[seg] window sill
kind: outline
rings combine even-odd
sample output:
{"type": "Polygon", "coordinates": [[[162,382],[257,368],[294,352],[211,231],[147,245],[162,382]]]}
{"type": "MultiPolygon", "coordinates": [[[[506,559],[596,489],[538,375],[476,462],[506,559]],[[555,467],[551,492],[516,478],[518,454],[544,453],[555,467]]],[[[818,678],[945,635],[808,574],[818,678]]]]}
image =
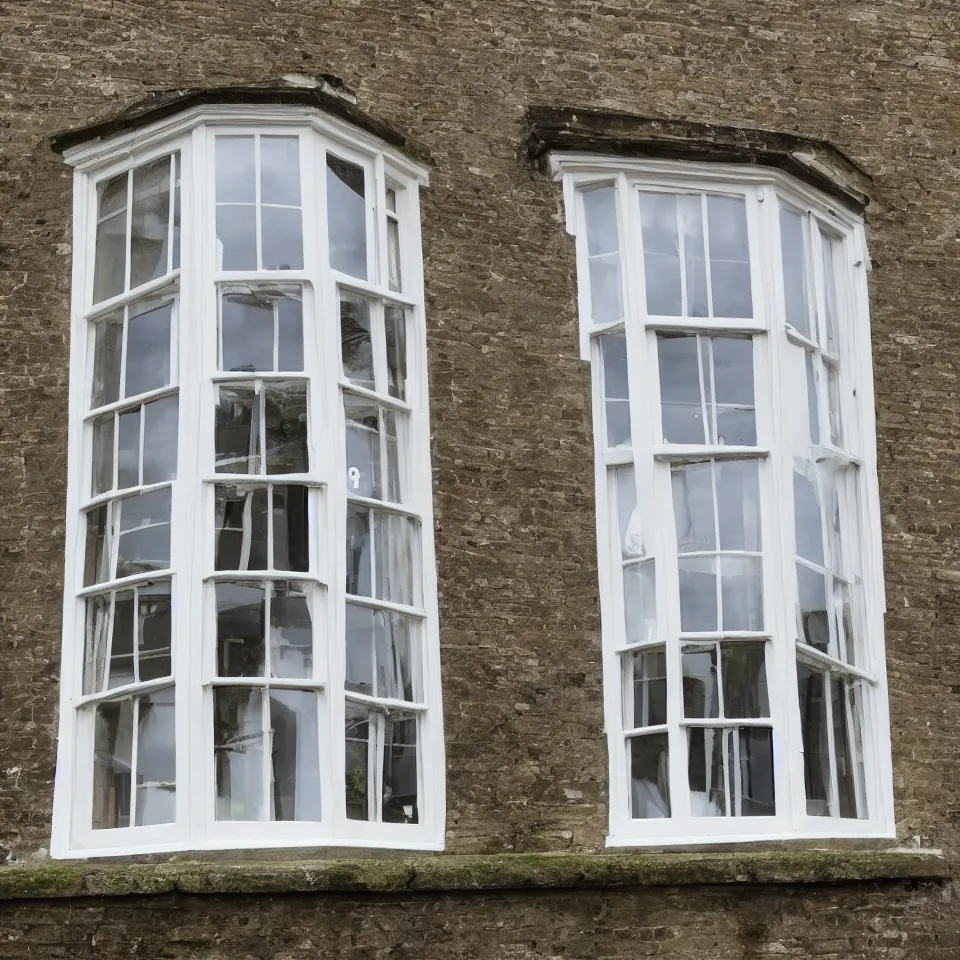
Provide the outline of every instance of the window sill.
{"type": "Polygon", "coordinates": [[[200,895],[314,893],[378,893],[719,885],[843,883],[885,880],[943,881],[951,878],[950,864],[938,853],[909,850],[841,852],[811,851],[744,853],[568,854],[535,854],[448,856],[290,862],[249,862],[241,864],[186,862],[118,865],[54,864],[0,867],[0,900],[152,895],[176,892],[200,895]]]}

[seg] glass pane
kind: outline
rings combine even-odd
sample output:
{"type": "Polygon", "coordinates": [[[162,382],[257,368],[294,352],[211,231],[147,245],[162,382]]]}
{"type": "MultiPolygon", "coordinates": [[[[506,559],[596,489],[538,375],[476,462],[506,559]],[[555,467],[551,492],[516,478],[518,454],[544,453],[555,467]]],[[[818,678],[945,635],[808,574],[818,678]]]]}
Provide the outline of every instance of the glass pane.
{"type": "Polygon", "coordinates": [[[168,271],[168,246],[169,238],[171,157],[167,156],[135,168],[133,172],[133,202],[131,226],[131,266],[130,289],[165,275],[168,271]]]}
{"type": "Polygon", "coordinates": [[[798,610],[800,621],[800,640],[824,652],[830,652],[830,634],[827,608],[825,579],[824,575],[798,563],[797,570],[799,606],[798,610]]]}
{"type": "Polygon", "coordinates": [[[626,638],[627,644],[644,643],[657,640],[655,563],[651,560],[623,567],[623,582],[626,638]]]}
{"type": "Polygon", "coordinates": [[[797,662],[799,705],[803,745],[804,776],[806,795],[806,813],[812,816],[830,816],[830,763],[827,706],[825,690],[825,674],[802,662],[797,662]]]}
{"type": "Polygon", "coordinates": [[[237,386],[220,386],[215,426],[215,471],[221,473],[260,473],[260,405],[253,386],[237,386]]]}
{"type": "MultiPolygon", "coordinates": [[[[843,759],[838,755],[839,778],[843,776],[848,768],[850,778],[853,782],[853,790],[846,790],[841,786],[839,793],[841,816],[867,818],[869,801],[867,795],[865,772],[864,749],[862,732],[863,722],[863,682],[848,680],[838,680],[834,682],[840,687],[844,687],[846,693],[845,728],[841,729],[838,721],[834,739],[847,745],[843,759]]],[[[840,690],[834,697],[834,711],[838,709],[840,690]]]]}
{"type": "Polygon", "coordinates": [[[260,149],[261,203],[300,206],[299,138],[295,136],[260,136],[260,149]]]}
{"type": "Polygon", "coordinates": [[[256,199],[255,166],[255,144],[253,136],[216,136],[216,202],[255,203],[256,199]]]}
{"type": "Polygon", "coordinates": [[[93,829],[106,829],[130,826],[133,728],[133,699],[128,699],[120,702],[102,703],[96,707],[94,725],[94,752],[92,824],[93,829]]]}
{"type": "Polygon", "coordinates": [[[717,440],[721,445],[732,446],[755,446],[757,441],[755,415],[752,410],[744,410],[736,408],[718,406],[716,411],[717,425],[717,440]]]}
{"type": "Polygon", "coordinates": [[[414,576],[414,563],[418,553],[418,524],[414,519],[372,511],[368,508],[350,504],[348,508],[346,531],[347,566],[346,589],[348,593],[359,596],[370,596],[392,602],[411,605],[419,603],[419,569],[414,576]],[[373,548],[371,551],[371,514],[373,514],[373,548]]]}
{"type": "Polygon", "coordinates": [[[794,469],[793,481],[796,545],[797,554],[812,563],[824,566],[824,554],[821,512],[818,491],[815,478],[815,467],[813,463],[804,462],[804,472],[794,469]]]}
{"type": "Polygon", "coordinates": [[[84,696],[104,690],[105,671],[109,645],[110,595],[88,597],[85,602],[85,640],[83,690],[84,696]]]}
{"type": "Polygon", "coordinates": [[[760,551],[762,547],[759,492],[758,461],[744,460],[715,461],[716,487],[720,550],[733,550],[760,551]]]}
{"type": "Polygon", "coordinates": [[[343,373],[345,378],[372,391],[376,388],[373,360],[370,311],[372,305],[369,299],[351,293],[341,293],[340,304],[340,321],[343,373]]]}
{"type": "Polygon", "coordinates": [[[301,210],[291,208],[262,206],[260,211],[261,217],[262,267],[266,270],[299,270],[303,268],[303,255],[301,210]]]}
{"type": "Polygon", "coordinates": [[[725,718],[751,718],[768,717],[770,712],[765,665],[765,642],[737,642],[721,644],[724,711],[725,718]]]}
{"type": "Polygon", "coordinates": [[[264,385],[265,405],[266,474],[305,473],[309,471],[307,445],[307,387],[305,381],[286,381],[264,385]]]}
{"type": "Polygon", "coordinates": [[[810,337],[806,288],[806,271],[802,217],[788,208],[780,206],[780,234],[786,316],[786,322],[806,337],[810,337]]]}
{"type": "Polygon", "coordinates": [[[318,696],[314,691],[273,689],[270,693],[270,714],[272,738],[273,818],[278,821],[317,821],[321,819],[321,798],[319,761],[318,696]]]}
{"type": "Polygon", "coordinates": [[[222,346],[221,369],[228,371],[274,371],[274,310],[275,298],[256,292],[244,293],[232,292],[223,294],[221,301],[221,332],[222,346]]]}
{"type": "Polygon", "coordinates": [[[175,479],[177,467],[178,396],[170,396],[144,405],[143,484],[149,484],[163,482],[175,479]]]}
{"type": "Polygon", "coordinates": [[[404,309],[395,305],[385,304],[384,309],[385,336],[386,344],[388,385],[389,395],[402,400],[406,399],[407,363],[406,348],[406,313],[404,309]]]}
{"type": "Polygon", "coordinates": [[[138,612],[137,616],[138,658],[139,679],[144,682],[168,676],[172,673],[171,619],[171,583],[166,581],[142,585],[138,589],[138,612]]]}
{"type": "Polygon", "coordinates": [[[418,799],[417,720],[415,716],[390,714],[385,721],[384,751],[382,781],[383,786],[382,803],[382,822],[397,823],[418,823],[418,799]]]}
{"type": "Polygon", "coordinates": [[[216,784],[216,819],[221,820],[266,820],[263,785],[264,777],[263,757],[264,739],[262,704],[262,691],[257,688],[214,688],[214,753],[216,784]]]}
{"type": "Polygon", "coordinates": [[[399,292],[401,288],[401,271],[399,225],[397,221],[388,217],[387,222],[388,285],[390,290],[399,292]]]}
{"type": "Polygon", "coordinates": [[[768,728],[752,727],[729,731],[732,775],[731,780],[734,793],[732,815],[739,816],[772,816],[776,814],[775,802],[773,756],[773,731],[768,728]]]}
{"type": "Polygon", "coordinates": [[[180,196],[180,186],[182,167],[180,152],[174,153],[174,179],[175,183],[174,190],[174,214],[172,236],[172,266],[175,270],[180,267],[181,219],[180,196]]]}
{"type": "Polygon", "coordinates": [[[309,505],[309,491],[307,487],[296,485],[274,485],[272,489],[273,545],[273,564],[275,569],[303,572],[308,571],[310,566],[309,554],[310,532],[309,505]]]}
{"type": "Polygon", "coordinates": [[[696,195],[684,195],[677,198],[684,241],[685,280],[687,301],[686,317],[705,317],[709,315],[701,195],[696,195]]]}
{"type": "Polygon", "coordinates": [[[714,508],[713,465],[712,460],[693,463],[673,465],[671,469],[673,500],[678,551],[682,553],[717,550],[717,546],[714,508]]]}
{"type": "Polygon", "coordinates": [[[257,255],[256,218],[257,208],[253,205],[240,205],[218,204],[216,210],[216,227],[218,246],[218,268],[224,270],[256,270],[258,265],[257,255]]]}
{"type": "Polygon", "coordinates": [[[713,316],[718,317],[739,317],[748,318],[753,317],[747,225],[745,201],[741,198],[714,196],[707,196],[713,306],[713,316]]]}
{"type": "Polygon", "coordinates": [[[667,724],[667,677],[666,656],[663,648],[626,654],[625,662],[628,672],[628,682],[631,688],[629,694],[632,701],[632,712],[625,701],[624,724],[626,728],[637,728],[667,724]]]}
{"type": "Polygon", "coordinates": [[[345,689],[376,697],[411,701],[415,699],[413,673],[413,637],[417,628],[413,618],[347,603],[346,608],[346,668],[345,689]]]}
{"type": "Polygon", "coordinates": [[[171,376],[171,335],[172,301],[147,300],[129,307],[126,352],[125,397],[130,397],[169,385],[171,376]]]}
{"type": "Polygon", "coordinates": [[[618,252],[619,244],[616,202],[617,195],[616,188],[612,186],[607,186],[595,189],[587,190],[582,193],[587,231],[587,242],[588,252],[591,257],[618,252]]]}
{"type": "Polygon", "coordinates": [[[215,488],[216,544],[215,570],[259,570],[268,568],[268,492],[266,487],[242,485],[230,486],[217,484],[215,488]]]}
{"type": "Polygon", "coordinates": [[[119,490],[140,485],[140,442],[141,438],[140,415],[140,407],[119,416],[119,421],[117,461],[117,483],[119,490]]]}
{"type": "Polygon", "coordinates": [[[819,380],[814,366],[813,353],[805,350],[805,367],[807,391],[807,406],[810,442],[814,444],[820,444],[820,427],[818,387],[819,380]]]}
{"type": "Polygon", "coordinates": [[[627,355],[625,334],[620,333],[601,336],[600,341],[603,366],[607,445],[613,447],[630,445],[631,439],[627,355]]]}
{"type": "Polygon", "coordinates": [[[123,310],[111,313],[94,322],[95,338],[91,401],[91,409],[118,401],[119,397],[123,328],[123,310]]]}
{"type": "Polygon", "coordinates": [[[117,551],[117,568],[116,573],[118,577],[168,568],[170,564],[170,523],[171,491],[169,487],[132,497],[120,501],[120,533],[117,551]]]}
{"type": "Polygon", "coordinates": [[[110,689],[135,682],[134,653],[135,619],[135,610],[134,591],[126,590],[115,593],[111,652],[107,688],[110,689]]]}
{"type": "Polygon", "coordinates": [[[838,354],[838,337],[839,313],[837,279],[838,260],[842,247],[842,241],[838,238],[825,233],[821,229],[820,234],[824,281],[825,325],[823,346],[827,352],[836,358],[838,354]]]}
{"type": "Polygon", "coordinates": [[[330,264],[333,269],[366,280],[367,274],[365,177],[363,168],[327,153],[327,208],[330,264]]]}
{"type": "Polygon", "coordinates": [[[621,558],[625,560],[643,556],[642,523],[637,501],[637,493],[635,481],[635,472],[633,467],[621,467],[614,470],[616,489],[618,523],[621,558]]]}
{"type": "Polygon", "coordinates": [[[718,728],[698,728],[687,728],[688,752],[688,780],[690,792],[691,812],[693,816],[727,816],[728,812],[723,740],[728,731],[718,728]]]}
{"type": "Polygon", "coordinates": [[[366,710],[356,704],[347,701],[345,707],[345,793],[347,818],[355,820],[368,820],[370,812],[369,802],[370,782],[372,772],[370,754],[370,729],[369,716],[366,710]]]}
{"type": "Polygon", "coordinates": [[[84,586],[88,586],[110,579],[109,563],[110,565],[109,551],[106,546],[108,515],[109,505],[102,505],[86,512],[86,534],[84,576],[84,586]]]}
{"type": "Polygon", "coordinates": [[[270,650],[271,676],[286,678],[308,678],[312,677],[313,655],[313,627],[306,586],[294,582],[276,581],[272,584],[272,593],[270,609],[270,650]]]}
{"type": "Polygon", "coordinates": [[[698,358],[698,338],[694,335],[663,334],[658,336],[659,369],[664,443],[701,444],[707,442],[702,408],[700,365],[698,358]]]}
{"type": "Polygon", "coordinates": [[[176,761],[174,688],[167,688],[139,698],[136,818],[136,826],[173,822],[176,820],[176,761]]]}
{"type": "Polygon", "coordinates": [[[95,419],[92,424],[92,462],[91,495],[96,496],[113,488],[114,451],[114,413],[95,419]]]}
{"type": "Polygon", "coordinates": [[[718,679],[717,645],[713,643],[707,644],[683,645],[682,650],[683,692],[684,718],[716,718],[720,716],[718,679]]]}
{"type": "Polygon", "coordinates": [[[630,816],[634,819],[664,818],[671,816],[669,784],[669,762],[668,737],[665,733],[630,738],[628,742],[630,770],[630,816]]]}
{"type": "Polygon", "coordinates": [[[623,318],[621,267],[618,253],[589,259],[589,269],[592,319],[595,325],[614,322],[623,318]]]}
{"type": "Polygon", "coordinates": [[[838,447],[842,447],[843,441],[839,370],[831,363],[824,360],[823,368],[827,379],[828,397],[828,407],[831,443],[838,447]]]}
{"type": "Polygon", "coordinates": [[[722,628],[726,631],[759,631],[763,629],[763,604],[761,562],[761,558],[724,556],[721,560],[722,600],[722,628]]]}
{"type": "Polygon", "coordinates": [[[303,316],[301,295],[299,291],[295,294],[286,294],[276,301],[278,333],[278,370],[283,371],[303,371],[303,316]]]}
{"type": "Polygon", "coordinates": [[[128,173],[123,173],[98,186],[99,202],[93,299],[94,304],[106,300],[123,292],[125,288],[126,248],[126,210],[128,187],[128,173]]]}
{"type": "Polygon", "coordinates": [[[395,413],[363,398],[343,393],[346,424],[346,476],[348,493],[395,502],[401,502],[399,475],[397,426],[395,413]]]}
{"type": "Polygon", "coordinates": [[[754,408],[753,340],[746,337],[710,337],[713,359],[715,399],[719,405],[737,405],[750,408],[754,408]]]}
{"type": "Polygon", "coordinates": [[[264,624],[265,612],[265,589],[261,583],[219,581],[215,585],[217,627],[218,676],[264,676],[265,660],[264,624]]]}
{"type": "Polygon", "coordinates": [[[682,315],[680,261],[677,216],[677,196],[668,194],[640,193],[641,226],[646,290],[647,313],[651,315],[678,316],[682,315]]]}
{"type": "Polygon", "coordinates": [[[681,631],[686,632],[716,631],[718,627],[717,592],[716,574],[717,562],[714,558],[685,558],[681,556],[678,561],[679,581],[679,593],[681,609],[681,631]]]}

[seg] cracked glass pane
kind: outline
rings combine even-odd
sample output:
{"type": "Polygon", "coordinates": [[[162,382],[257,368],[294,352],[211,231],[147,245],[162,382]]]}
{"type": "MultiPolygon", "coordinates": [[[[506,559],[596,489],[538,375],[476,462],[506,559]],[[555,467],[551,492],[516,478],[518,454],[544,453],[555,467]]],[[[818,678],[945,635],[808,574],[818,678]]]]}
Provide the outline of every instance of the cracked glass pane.
{"type": "Polygon", "coordinates": [[[104,687],[105,672],[109,646],[110,614],[110,595],[94,596],[86,598],[84,671],[83,682],[83,694],[87,695],[101,691],[104,687]]]}
{"type": "Polygon", "coordinates": [[[341,351],[344,377],[354,383],[370,390],[376,390],[371,331],[371,301],[367,298],[347,292],[340,292],[340,321],[341,351]]]}

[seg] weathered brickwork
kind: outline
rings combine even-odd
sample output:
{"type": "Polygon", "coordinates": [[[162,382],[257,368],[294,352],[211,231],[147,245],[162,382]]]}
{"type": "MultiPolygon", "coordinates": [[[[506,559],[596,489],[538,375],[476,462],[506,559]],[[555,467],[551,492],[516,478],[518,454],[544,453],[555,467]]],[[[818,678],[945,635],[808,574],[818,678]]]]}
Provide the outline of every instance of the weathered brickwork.
{"type": "MultiPolygon", "coordinates": [[[[564,232],[560,190],[524,162],[523,111],[532,104],[594,107],[653,116],[793,132],[833,142],[875,178],[868,218],[872,259],[871,296],[888,611],[887,638],[897,821],[900,834],[960,855],[960,395],[960,170],[955,143],[960,132],[960,9],[950,0],[493,0],[376,0],[0,0],[0,786],[0,847],[22,858],[48,846],[56,740],[65,490],[71,174],[48,146],[51,133],[90,123],[155,89],[274,82],[285,73],[334,73],[357,93],[359,107],[398,126],[427,149],[434,165],[423,213],[448,781],[449,851],[602,850],[606,824],[606,750],[603,736],[589,372],[578,358],[573,241],[564,232]]],[[[120,957],[478,956],[869,957],[960,957],[960,924],[947,887],[864,886],[775,893],[710,891],[365,900],[292,898],[236,901],[184,897],[4,907],[0,956],[120,957]]]]}

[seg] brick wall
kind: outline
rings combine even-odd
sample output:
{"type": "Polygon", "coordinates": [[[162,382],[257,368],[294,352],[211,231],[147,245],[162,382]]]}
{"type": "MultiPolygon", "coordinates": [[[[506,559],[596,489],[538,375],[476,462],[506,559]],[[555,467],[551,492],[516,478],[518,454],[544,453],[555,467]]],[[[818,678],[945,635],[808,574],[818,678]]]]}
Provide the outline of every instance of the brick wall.
{"type": "MultiPolygon", "coordinates": [[[[960,10],[948,0],[563,0],[430,0],[298,0],[8,0],[0,5],[0,730],[0,845],[23,857],[48,845],[56,735],[65,479],[71,175],[45,141],[55,130],[84,125],[153,89],[275,81],[282,73],[334,73],[357,93],[361,107],[396,124],[428,149],[436,166],[423,205],[448,781],[448,843],[450,851],[601,850],[606,826],[606,750],[603,736],[588,369],[577,357],[573,240],[564,233],[559,187],[536,176],[520,159],[523,109],[534,103],[591,106],[665,117],[770,128],[830,140],[873,174],[876,190],[868,214],[873,271],[871,289],[888,614],[887,629],[897,820],[900,833],[960,853],[960,545],[960,396],[960,172],[957,159],[960,10]]],[[[616,930],[603,955],[642,951],[647,941],[671,956],[754,956],[748,924],[724,893],[699,894],[504,902],[451,900],[326,905],[325,953],[337,937],[359,957],[369,944],[462,938],[473,916],[504,956],[585,954],[582,929],[616,930]],[[649,925],[658,909],[672,917],[658,935],[649,925]]],[[[759,898],[795,956],[934,956],[941,895],[877,888],[832,900],[826,892],[759,898]],[[824,936],[804,941],[811,919],[824,936]]],[[[152,908],[185,911],[183,944],[168,954],[135,947],[136,908],[130,901],[77,906],[68,918],[28,904],[5,916],[47,938],[54,923],[75,940],[64,956],[93,956],[90,936],[105,930],[97,955],[242,956],[246,933],[222,901],[156,900],[152,908]]],[[[277,942],[276,957],[309,950],[272,900],[245,917],[277,942]]]]}

